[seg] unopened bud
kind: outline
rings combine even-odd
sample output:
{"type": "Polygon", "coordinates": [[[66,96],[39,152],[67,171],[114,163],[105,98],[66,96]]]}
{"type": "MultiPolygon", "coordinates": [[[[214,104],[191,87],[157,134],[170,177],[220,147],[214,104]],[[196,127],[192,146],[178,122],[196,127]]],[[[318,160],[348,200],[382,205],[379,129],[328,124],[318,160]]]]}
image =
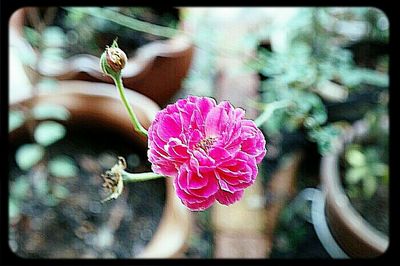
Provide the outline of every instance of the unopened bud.
{"type": "Polygon", "coordinates": [[[120,74],[122,69],[125,67],[127,61],[127,57],[125,53],[120,48],[119,49],[116,41],[114,41],[112,46],[106,48],[100,59],[100,65],[103,72],[103,73],[111,76],[115,79],[115,76],[120,74]]]}
{"type": "Polygon", "coordinates": [[[115,71],[121,71],[124,67],[127,61],[127,57],[125,53],[119,48],[115,48],[111,47],[110,48],[106,48],[106,52],[105,50],[106,55],[106,59],[109,66],[115,71]]]}

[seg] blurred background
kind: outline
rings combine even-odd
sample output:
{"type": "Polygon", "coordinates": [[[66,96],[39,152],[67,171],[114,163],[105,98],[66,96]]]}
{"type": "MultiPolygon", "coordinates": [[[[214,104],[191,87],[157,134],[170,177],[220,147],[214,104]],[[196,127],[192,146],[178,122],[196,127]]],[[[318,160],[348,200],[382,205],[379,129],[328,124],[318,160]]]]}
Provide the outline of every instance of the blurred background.
{"type": "Polygon", "coordinates": [[[9,247],[18,256],[32,258],[124,258],[147,257],[220,258],[339,258],[376,257],[386,250],[389,239],[389,169],[388,165],[389,97],[389,20],[381,10],[367,7],[347,8],[270,8],[231,7],[223,8],[191,7],[168,8],[138,7],[55,7],[39,8],[31,7],[17,10],[11,17],[9,27],[9,140],[11,147],[9,158],[9,247]],[[243,200],[228,207],[216,204],[204,212],[188,212],[175,196],[170,183],[163,180],[126,184],[121,198],[101,204],[104,193],[101,174],[117,162],[117,156],[125,156],[130,172],[151,171],[146,154],[146,141],[132,134],[128,119],[111,80],[100,72],[99,59],[106,46],[117,38],[119,46],[128,54],[128,63],[122,74],[127,93],[143,124],[148,126],[158,109],[189,95],[208,96],[220,101],[229,100],[234,106],[245,108],[247,117],[258,121],[267,141],[267,154],[260,166],[256,183],[246,191],[243,200]]]}

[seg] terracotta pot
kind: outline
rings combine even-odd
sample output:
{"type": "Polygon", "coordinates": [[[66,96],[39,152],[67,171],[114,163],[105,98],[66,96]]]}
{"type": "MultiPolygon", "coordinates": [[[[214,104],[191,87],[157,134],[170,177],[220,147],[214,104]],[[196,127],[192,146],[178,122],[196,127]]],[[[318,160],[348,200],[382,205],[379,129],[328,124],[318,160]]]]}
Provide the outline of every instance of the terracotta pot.
{"type": "MultiPolygon", "coordinates": [[[[66,124],[67,127],[83,125],[105,125],[116,132],[124,134],[135,144],[143,148],[147,148],[147,139],[139,136],[133,129],[130,120],[122,103],[112,85],[101,83],[97,83],[82,81],[60,81],[56,93],[38,95],[36,99],[30,98],[11,104],[10,108],[21,106],[31,108],[35,105],[41,103],[51,103],[61,105],[67,108],[70,113],[70,117],[66,124]]],[[[151,240],[142,253],[137,256],[142,258],[167,258],[181,256],[186,246],[186,242],[190,231],[190,213],[183,205],[175,194],[172,179],[166,177],[166,201],[162,217],[156,232],[151,240]]],[[[159,109],[156,103],[145,96],[133,91],[126,91],[127,97],[143,126],[148,128],[159,109]]],[[[22,132],[26,132],[21,127],[9,133],[9,142],[15,141],[22,132]]]]}
{"type": "MultiPolygon", "coordinates": [[[[154,41],[138,48],[133,58],[129,58],[123,73],[124,87],[137,91],[153,100],[161,106],[166,105],[171,98],[180,90],[183,79],[186,77],[192,61],[194,50],[194,46],[189,37],[184,34],[178,34],[174,37],[164,41],[154,41]]],[[[60,80],[80,80],[100,82],[113,83],[112,79],[101,72],[99,65],[100,55],[96,56],[85,54],[71,57],[56,65],[43,65],[37,69],[32,66],[26,66],[27,73],[32,77],[38,74],[53,78],[60,80]]],[[[23,28],[26,18],[25,12],[28,12],[27,8],[21,8],[14,12],[10,19],[10,28],[14,29],[21,49],[28,49],[37,54],[38,53],[26,40],[23,36],[23,28]]]]}
{"type": "Polygon", "coordinates": [[[342,186],[339,170],[339,159],[344,150],[345,146],[349,143],[366,134],[367,130],[366,126],[361,122],[356,122],[352,128],[346,133],[335,148],[330,154],[322,157],[321,164],[321,168],[322,188],[326,198],[326,203],[325,207],[326,219],[330,230],[333,236],[339,245],[350,257],[361,258],[367,258],[376,257],[384,253],[388,247],[389,242],[388,237],[371,226],[351,204],[342,186]]]}

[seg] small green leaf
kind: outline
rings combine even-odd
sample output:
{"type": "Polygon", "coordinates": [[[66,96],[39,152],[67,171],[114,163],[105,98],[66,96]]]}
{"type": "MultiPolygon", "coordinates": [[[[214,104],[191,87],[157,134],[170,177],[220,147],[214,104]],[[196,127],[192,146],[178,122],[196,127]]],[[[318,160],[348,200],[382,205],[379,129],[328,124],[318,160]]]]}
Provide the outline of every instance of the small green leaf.
{"type": "Polygon", "coordinates": [[[23,29],[25,37],[32,46],[38,47],[40,38],[40,35],[38,31],[33,28],[26,26],[23,29]]]}
{"type": "Polygon", "coordinates": [[[42,122],[35,128],[34,135],[35,141],[40,144],[44,146],[47,146],[61,139],[65,136],[66,132],[66,131],[65,127],[61,124],[53,121],[44,121],[46,122],[42,122]]]}
{"type": "Polygon", "coordinates": [[[44,45],[48,47],[63,47],[66,42],[66,37],[64,32],[60,27],[54,26],[48,26],[50,27],[46,27],[42,35],[44,45]]]}
{"type": "Polygon", "coordinates": [[[26,176],[23,175],[19,177],[12,183],[11,182],[10,191],[10,197],[16,198],[19,199],[23,199],[26,195],[28,191],[30,186],[26,176]]]}
{"type": "Polygon", "coordinates": [[[368,198],[372,197],[376,191],[377,187],[377,182],[374,176],[367,176],[363,181],[363,189],[364,195],[368,198]]]}
{"type": "Polygon", "coordinates": [[[36,164],[43,158],[44,154],[44,149],[41,145],[37,144],[25,144],[21,146],[20,146],[16,152],[15,158],[16,160],[17,165],[23,170],[28,170],[36,164]]]}
{"type": "Polygon", "coordinates": [[[24,113],[21,111],[10,111],[9,114],[9,132],[11,132],[22,125],[24,123],[25,119],[24,113]]]}
{"type": "Polygon", "coordinates": [[[49,171],[51,175],[59,177],[67,178],[70,177],[74,177],[78,175],[78,169],[73,159],[69,157],[64,155],[60,155],[49,161],[48,166],[49,171]]]}
{"type": "Polygon", "coordinates": [[[9,202],[9,218],[12,219],[13,219],[19,216],[20,210],[20,209],[16,201],[10,199],[9,202]]]}
{"type": "Polygon", "coordinates": [[[69,112],[64,106],[55,104],[39,104],[33,108],[32,113],[35,119],[42,120],[47,119],[51,119],[66,120],[69,118],[70,114],[69,112]]]}
{"type": "Polygon", "coordinates": [[[356,149],[351,149],[346,152],[345,157],[348,163],[353,166],[360,166],[365,165],[366,161],[365,155],[363,153],[356,149]]]}
{"type": "Polygon", "coordinates": [[[378,163],[373,163],[371,166],[372,174],[376,176],[380,176],[382,177],[388,175],[389,170],[388,165],[383,163],[380,163],[376,162],[378,163]]]}
{"type": "Polygon", "coordinates": [[[351,168],[346,171],[345,179],[348,184],[356,184],[368,174],[368,168],[364,167],[353,167],[355,168],[351,168]]]}

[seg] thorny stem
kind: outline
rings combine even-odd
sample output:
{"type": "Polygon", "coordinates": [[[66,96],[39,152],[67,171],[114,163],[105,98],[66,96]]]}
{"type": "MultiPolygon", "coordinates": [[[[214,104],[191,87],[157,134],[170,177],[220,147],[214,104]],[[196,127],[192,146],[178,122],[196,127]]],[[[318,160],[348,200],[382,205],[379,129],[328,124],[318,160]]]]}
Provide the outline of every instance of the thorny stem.
{"type": "Polygon", "coordinates": [[[148,134],[147,131],[141,124],[134,112],[127,99],[125,95],[122,79],[120,73],[117,77],[113,77],[113,79],[119,92],[121,99],[127,110],[133,126],[135,130],[144,136],[147,137],[148,134]]]}

